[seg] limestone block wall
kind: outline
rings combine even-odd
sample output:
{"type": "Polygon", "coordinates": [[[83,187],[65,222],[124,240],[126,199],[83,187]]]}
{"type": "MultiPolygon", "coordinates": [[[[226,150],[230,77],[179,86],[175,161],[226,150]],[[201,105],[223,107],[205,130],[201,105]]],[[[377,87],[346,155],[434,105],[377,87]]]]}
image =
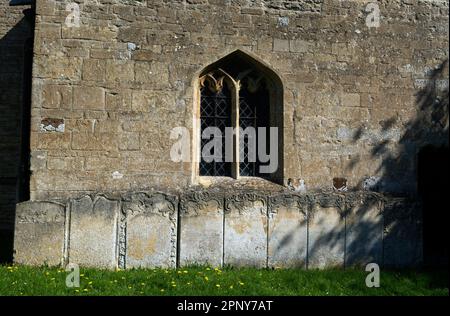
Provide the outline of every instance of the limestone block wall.
{"type": "Polygon", "coordinates": [[[180,196],[159,192],[136,193],[120,196],[93,195],[69,200],[64,204],[52,202],[25,202],[18,205],[15,241],[15,262],[20,264],[39,265],[56,265],[74,263],[84,267],[118,268],[172,268],[191,265],[230,266],[322,268],[356,266],[376,263],[382,266],[416,266],[422,262],[422,238],[420,205],[411,199],[399,197],[391,197],[369,192],[354,192],[342,194],[330,192],[322,192],[299,195],[287,191],[269,195],[259,191],[231,192],[223,190],[188,191],[180,196]]]}
{"type": "MultiPolygon", "coordinates": [[[[31,139],[31,199],[61,201],[81,194],[176,189],[183,190],[192,183],[193,164],[172,162],[170,156],[172,127],[186,126],[193,136],[194,96],[197,88],[195,79],[204,68],[236,50],[240,50],[273,70],[283,81],[284,106],[278,110],[283,114],[283,179],[304,179],[308,188],[330,188],[334,177],[346,177],[350,188],[359,188],[368,177],[380,192],[414,192],[416,188],[416,154],[424,144],[448,144],[448,116],[431,115],[429,107],[448,95],[448,1],[432,0],[377,0],[381,16],[379,27],[369,27],[366,22],[369,14],[366,0],[303,0],[293,1],[263,0],[233,1],[204,0],[80,1],[80,27],[70,27],[66,24],[68,0],[37,0],[31,139]]],[[[311,241],[321,238],[322,228],[315,228],[315,221],[338,225],[341,216],[336,208],[325,203],[310,224],[311,241]]],[[[232,227],[235,210],[232,204],[225,211],[226,225],[232,227]]],[[[244,211],[251,218],[261,215],[257,204],[244,211]]],[[[333,251],[338,262],[343,242],[339,241],[333,251]]],[[[192,218],[188,210],[185,218],[202,227],[202,220],[192,218]]],[[[320,246],[313,260],[318,264],[323,261],[320,246]]],[[[280,211],[300,220],[301,214],[285,210],[280,211]]],[[[233,240],[233,229],[224,234],[225,240],[233,240]]],[[[193,254],[182,252],[181,259],[189,261],[193,254]]],[[[209,216],[218,223],[222,213],[209,216]]],[[[343,240],[342,232],[334,232],[337,240],[343,240]]],[[[222,237],[212,232],[214,240],[222,237]]],[[[255,233],[263,226],[254,226],[255,233]]]]}

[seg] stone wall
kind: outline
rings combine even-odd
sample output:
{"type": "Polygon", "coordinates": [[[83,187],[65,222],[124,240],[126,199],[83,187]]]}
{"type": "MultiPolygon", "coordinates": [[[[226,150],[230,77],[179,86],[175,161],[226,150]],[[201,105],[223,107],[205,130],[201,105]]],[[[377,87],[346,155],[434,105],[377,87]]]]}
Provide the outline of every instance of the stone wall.
{"type": "Polygon", "coordinates": [[[32,35],[32,27],[27,21],[22,11],[28,7],[12,8],[8,6],[8,1],[0,1],[0,8],[0,131],[0,262],[7,260],[12,248],[12,239],[14,224],[14,211],[18,196],[17,192],[21,149],[21,127],[23,100],[25,45],[32,35]]]}
{"type": "Polygon", "coordinates": [[[44,264],[55,265],[74,263],[84,266],[115,268],[163,267],[170,268],[189,265],[278,267],[320,268],[354,266],[376,263],[383,266],[414,266],[420,264],[422,259],[422,249],[421,214],[419,205],[410,199],[389,197],[367,192],[355,192],[343,194],[328,192],[301,195],[285,192],[270,195],[257,191],[234,192],[215,190],[195,190],[178,196],[159,192],[136,193],[122,196],[93,195],[70,200],[65,204],[50,202],[25,202],[18,205],[15,244],[15,262],[22,264],[40,265],[44,264]]]}
{"type": "MultiPolygon", "coordinates": [[[[422,108],[435,103],[437,96],[448,94],[448,2],[435,0],[378,0],[381,16],[380,27],[367,27],[367,1],[316,0],[312,1],[204,0],[80,1],[80,27],[68,27],[65,23],[67,1],[37,0],[31,141],[31,200],[63,200],[83,193],[139,191],[153,189],[184,189],[192,183],[192,164],[171,162],[169,153],[173,142],[168,138],[173,127],[184,126],[192,131],[196,77],[206,66],[239,49],[266,65],[279,75],[284,84],[283,129],[283,178],[304,179],[308,188],[330,188],[334,177],[346,177],[350,188],[360,188],[367,178],[379,191],[398,192],[414,192],[416,188],[416,154],[424,143],[448,144],[448,116],[437,120],[422,108]]],[[[327,212],[336,213],[332,206],[327,212]]]]}

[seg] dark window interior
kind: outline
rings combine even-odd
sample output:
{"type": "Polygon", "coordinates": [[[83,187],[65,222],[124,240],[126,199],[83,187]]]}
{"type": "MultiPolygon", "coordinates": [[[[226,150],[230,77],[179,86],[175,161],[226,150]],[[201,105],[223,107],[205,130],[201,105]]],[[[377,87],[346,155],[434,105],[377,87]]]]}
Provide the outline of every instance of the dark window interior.
{"type": "MultiPolygon", "coordinates": [[[[202,153],[200,165],[200,176],[231,176],[231,162],[225,162],[225,127],[231,127],[231,111],[232,101],[231,92],[225,83],[221,90],[217,92],[213,91],[207,87],[201,88],[201,135],[207,127],[218,127],[222,133],[222,162],[206,162],[202,153]]],[[[205,139],[201,138],[201,148],[212,139],[205,139]]],[[[215,156],[220,153],[211,152],[212,156],[215,156]]]]}

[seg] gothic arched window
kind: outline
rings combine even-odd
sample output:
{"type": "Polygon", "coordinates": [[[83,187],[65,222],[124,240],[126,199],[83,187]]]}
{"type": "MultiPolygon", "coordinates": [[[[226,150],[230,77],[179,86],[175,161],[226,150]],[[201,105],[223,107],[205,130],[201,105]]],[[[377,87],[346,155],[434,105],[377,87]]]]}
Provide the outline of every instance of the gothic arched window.
{"type": "Polygon", "coordinates": [[[199,122],[197,138],[199,145],[197,149],[199,156],[198,164],[195,168],[198,176],[231,177],[259,177],[279,182],[283,177],[283,90],[281,81],[275,73],[261,63],[241,51],[237,51],[205,68],[199,78],[199,108],[197,112],[199,122]],[[262,167],[275,162],[268,160],[269,154],[275,152],[277,160],[273,169],[262,167]]]}

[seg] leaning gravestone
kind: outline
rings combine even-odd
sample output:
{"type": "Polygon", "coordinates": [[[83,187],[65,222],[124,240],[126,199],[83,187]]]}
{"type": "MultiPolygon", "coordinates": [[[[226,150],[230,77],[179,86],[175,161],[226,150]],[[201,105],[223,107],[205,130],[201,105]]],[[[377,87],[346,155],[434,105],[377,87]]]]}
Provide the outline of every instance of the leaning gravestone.
{"type": "Polygon", "coordinates": [[[69,245],[69,262],[88,267],[109,268],[117,268],[117,232],[119,208],[119,201],[109,199],[103,196],[98,196],[94,197],[86,196],[80,199],[72,200],[70,208],[70,222],[69,245]]]}
{"type": "Polygon", "coordinates": [[[383,252],[384,256],[383,261],[384,266],[397,268],[402,267],[414,267],[423,264],[423,245],[422,218],[421,205],[415,201],[405,198],[396,198],[392,197],[386,199],[384,207],[384,227],[383,252]]]}
{"type": "Polygon", "coordinates": [[[180,202],[179,243],[179,261],[181,266],[196,265],[209,265],[218,267],[223,265],[223,194],[216,192],[202,191],[200,192],[190,192],[183,195],[180,202]]]}
{"type": "Polygon", "coordinates": [[[355,192],[346,195],[346,265],[353,266],[365,266],[371,263],[382,264],[383,238],[383,230],[382,201],[381,197],[375,193],[369,193],[355,192]]]}
{"type": "Polygon", "coordinates": [[[308,199],[306,195],[299,196],[292,194],[285,194],[269,198],[269,225],[268,248],[268,266],[274,268],[305,268],[307,259],[307,215],[308,199]]]}
{"type": "Polygon", "coordinates": [[[308,215],[308,229],[309,233],[308,252],[308,268],[314,268],[343,267],[345,258],[345,221],[344,212],[345,206],[344,197],[340,195],[331,193],[321,193],[313,196],[310,211],[308,215]]]}
{"type": "Polygon", "coordinates": [[[224,264],[239,267],[247,266],[260,267],[266,267],[267,263],[267,204],[266,197],[260,194],[254,193],[236,193],[227,197],[225,201],[225,212],[224,245],[224,264]]]}
{"type": "Polygon", "coordinates": [[[123,213],[126,217],[126,255],[125,266],[128,268],[176,268],[177,224],[177,197],[159,193],[148,195],[143,192],[126,197],[122,207],[123,213]]]}
{"type": "Polygon", "coordinates": [[[61,204],[49,202],[25,202],[17,205],[16,210],[16,217],[14,247],[15,252],[14,257],[14,262],[19,264],[36,265],[46,264],[50,266],[56,266],[63,263],[65,227],[65,206],[61,204]]]}

